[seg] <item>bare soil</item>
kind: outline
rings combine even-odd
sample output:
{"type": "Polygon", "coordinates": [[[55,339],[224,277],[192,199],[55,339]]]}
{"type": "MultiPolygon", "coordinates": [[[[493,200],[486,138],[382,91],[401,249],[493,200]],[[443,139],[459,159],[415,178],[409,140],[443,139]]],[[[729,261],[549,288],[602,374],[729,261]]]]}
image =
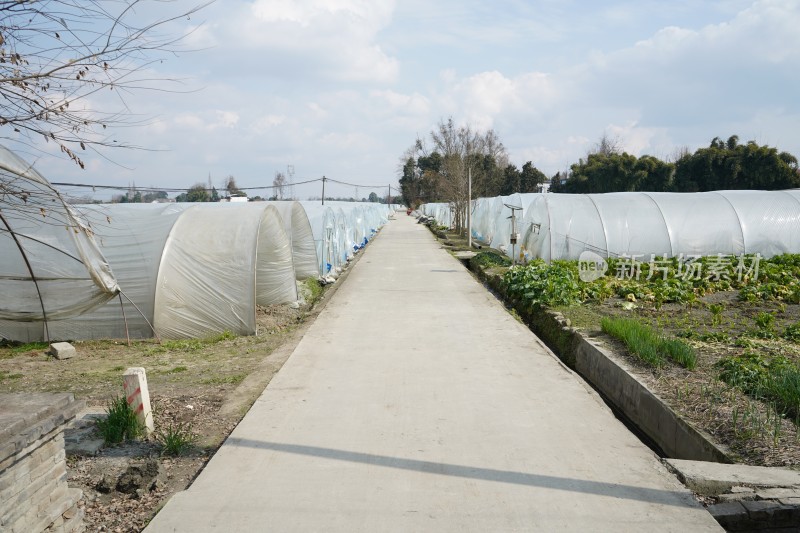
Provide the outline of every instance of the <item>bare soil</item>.
{"type": "Polygon", "coordinates": [[[558,309],[584,334],[602,339],[627,361],[639,379],[676,411],[695,426],[713,437],[714,441],[726,447],[738,462],[752,465],[800,468],[800,428],[792,421],[775,415],[775,411],[766,403],[750,398],[737,388],[728,385],[719,379],[718,361],[728,356],[741,356],[747,352],[756,352],[767,357],[782,355],[800,365],[800,345],[782,338],[758,338],[755,320],[759,313],[769,313],[775,317],[775,332],[800,321],[800,305],[766,301],[750,302],[739,301],[737,291],[728,291],[705,296],[695,305],[666,304],[659,309],[645,302],[637,302],[637,308],[630,310],[623,309],[621,300],[609,300],[599,305],[584,305],[558,309]],[[697,368],[691,371],[672,365],[656,370],[629,353],[623,345],[599,331],[601,316],[635,316],[657,328],[664,335],[683,338],[696,349],[698,361],[697,368]],[[709,304],[722,304],[722,312],[715,314],[709,311],[709,304]]]}
{"type": "Polygon", "coordinates": [[[122,374],[127,367],[146,368],[157,435],[160,429],[183,424],[193,435],[193,444],[178,457],[162,456],[162,447],[156,436],[102,449],[95,457],[68,456],[68,484],[83,489],[84,521],[88,531],[140,532],[170,496],[188,486],[241,419],[291,353],[307,327],[321,310],[338,283],[315,305],[294,309],[287,306],[274,306],[257,309],[258,335],[246,337],[224,336],[216,339],[158,342],[154,340],[134,341],[130,346],[120,340],[73,342],[77,357],[61,361],[48,356],[45,345],[34,346],[0,347],[0,392],[70,392],[93,408],[104,408],[112,398],[122,395],[122,374]],[[121,489],[120,476],[132,468],[155,473],[155,479],[145,475],[132,490],[121,489]]]}

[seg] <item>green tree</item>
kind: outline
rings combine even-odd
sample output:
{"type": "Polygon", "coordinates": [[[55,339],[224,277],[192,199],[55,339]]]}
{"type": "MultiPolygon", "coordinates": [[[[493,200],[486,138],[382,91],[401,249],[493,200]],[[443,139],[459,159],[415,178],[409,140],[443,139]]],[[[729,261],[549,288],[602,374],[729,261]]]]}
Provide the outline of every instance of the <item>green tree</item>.
{"type": "Polygon", "coordinates": [[[624,152],[620,154],[612,151],[607,153],[602,152],[590,153],[585,161],[581,160],[571,166],[570,176],[564,184],[559,184],[551,190],[555,192],[578,193],[598,193],[632,191],[650,191],[657,192],[670,190],[673,173],[673,166],[651,156],[645,156],[639,158],[624,152]]]}
{"type": "Polygon", "coordinates": [[[419,204],[419,181],[416,173],[417,165],[415,160],[412,156],[407,156],[402,166],[401,176],[399,180],[403,203],[407,206],[415,209],[419,204]]]}
{"type": "Polygon", "coordinates": [[[740,145],[738,136],[734,135],[723,141],[717,137],[712,140],[708,148],[702,148],[690,155],[686,154],[676,162],[674,190],[684,192],[741,189],[776,190],[800,187],[800,174],[798,174],[798,161],[796,157],[786,152],[779,152],[776,148],[759,145],[753,141],[740,145]]]}
{"type": "Polygon", "coordinates": [[[245,194],[239,188],[237,184],[234,176],[231,175],[226,178],[225,177],[224,186],[229,196],[239,196],[245,194]]]}
{"type": "Polygon", "coordinates": [[[211,203],[212,202],[219,202],[220,198],[218,192],[215,187],[212,186],[210,198],[211,203]]]}
{"type": "Polygon", "coordinates": [[[500,190],[500,194],[505,196],[510,195],[521,190],[520,187],[520,172],[514,164],[508,164],[503,172],[503,183],[500,190]]]}
{"type": "Polygon", "coordinates": [[[538,192],[540,185],[546,181],[547,179],[546,175],[533,165],[530,160],[523,165],[520,175],[520,182],[518,192],[527,193],[538,192]]]}
{"type": "Polygon", "coordinates": [[[169,197],[165,191],[152,191],[145,193],[142,197],[142,202],[147,203],[151,203],[154,201],[161,199],[166,199],[169,197]]]}
{"type": "Polygon", "coordinates": [[[368,197],[368,202],[376,203],[380,202],[380,200],[378,196],[375,192],[371,192],[368,197]]]}
{"type": "Polygon", "coordinates": [[[210,195],[204,184],[198,183],[193,186],[183,195],[179,195],[175,200],[179,202],[206,202],[210,200],[210,195]]]}

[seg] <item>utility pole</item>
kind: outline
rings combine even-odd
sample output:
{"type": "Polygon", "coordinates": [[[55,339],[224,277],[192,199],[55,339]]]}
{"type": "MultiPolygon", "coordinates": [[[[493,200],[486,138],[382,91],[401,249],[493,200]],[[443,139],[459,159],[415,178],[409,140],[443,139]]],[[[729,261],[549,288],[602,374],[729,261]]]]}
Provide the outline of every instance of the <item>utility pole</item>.
{"type": "Polygon", "coordinates": [[[325,199],[325,186],[326,178],[324,175],[322,178],[322,205],[324,205],[325,199]]]}
{"type": "Polygon", "coordinates": [[[472,247],[471,222],[472,224],[471,215],[471,166],[468,170],[468,194],[467,217],[468,246],[471,251],[472,247]]]}
{"type": "Polygon", "coordinates": [[[289,200],[295,200],[294,181],[293,183],[295,173],[295,169],[294,165],[287,165],[287,172],[289,183],[289,200]]]}

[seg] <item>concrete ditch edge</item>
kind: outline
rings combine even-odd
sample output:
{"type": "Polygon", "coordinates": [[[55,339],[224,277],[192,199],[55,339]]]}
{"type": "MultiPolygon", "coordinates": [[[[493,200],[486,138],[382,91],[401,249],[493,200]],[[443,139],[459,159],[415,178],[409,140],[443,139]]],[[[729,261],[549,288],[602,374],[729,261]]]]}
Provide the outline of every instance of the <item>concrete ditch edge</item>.
{"type": "Polygon", "coordinates": [[[595,344],[572,327],[568,319],[556,312],[538,309],[527,309],[507,297],[501,288],[499,275],[485,271],[469,260],[469,269],[513,307],[530,328],[543,340],[564,363],[577,372],[600,393],[625,418],[633,424],[670,458],[727,463],[734,462],[720,445],[714,443],[708,435],[694,427],[674,411],[661,399],[626,369],[619,358],[610,351],[595,344]]]}

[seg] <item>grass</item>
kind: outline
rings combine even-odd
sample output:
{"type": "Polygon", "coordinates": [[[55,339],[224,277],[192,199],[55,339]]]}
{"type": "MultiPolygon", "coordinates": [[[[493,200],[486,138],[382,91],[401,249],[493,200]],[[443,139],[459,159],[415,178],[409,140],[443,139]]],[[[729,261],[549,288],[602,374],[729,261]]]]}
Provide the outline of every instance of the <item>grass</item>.
{"type": "Polygon", "coordinates": [[[7,351],[4,351],[2,358],[11,358],[24,353],[33,352],[39,352],[48,349],[49,345],[45,342],[38,342],[22,344],[11,343],[2,339],[0,342],[0,348],[7,348],[7,351]]]}
{"type": "Polygon", "coordinates": [[[236,374],[227,376],[217,376],[210,378],[205,379],[201,381],[202,384],[213,385],[217,385],[230,384],[237,385],[243,381],[247,376],[247,374],[243,373],[236,374]]]}
{"type": "Polygon", "coordinates": [[[179,456],[187,452],[195,443],[196,437],[192,432],[191,426],[188,424],[172,422],[166,429],[155,432],[155,439],[162,445],[162,455],[179,456]]]}
{"type": "Polygon", "coordinates": [[[143,433],[143,429],[134,412],[124,397],[116,397],[109,402],[107,406],[107,414],[106,418],[100,419],[96,422],[99,432],[107,444],[115,444],[120,443],[124,440],[131,440],[140,437],[143,433]]]}
{"type": "Polygon", "coordinates": [[[635,319],[603,317],[601,321],[601,327],[602,331],[622,341],[631,352],[643,361],[657,368],[663,367],[669,359],[689,370],[693,370],[696,366],[697,359],[695,351],[690,345],[679,339],[666,339],[661,336],[652,328],[635,319]]]}
{"type": "Polygon", "coordinates": [[[23,374],[15,373],[13,374],[8,372],[2,371],[0,371],[0,381],[18,379],[24,377],[23,374]]]}
{"type": "Polygon", "coordinates": [[[324,290],[317,279],[308,279],[303,282],[308,292],[306,296],[307,304],[312,305],[319,301],[323,294],[324,290]]]}
{"type": "Polygon", "coordinates": [[[215,344],[227,340],[231,340],[237,337],[229,331],[226,331],[221,333],[213,335],[200,339],[164,340],[159,344],[145,350],[144,355],[153,355],[171,352],[193,352],[198,351],[207,346],[215,344]]]}

